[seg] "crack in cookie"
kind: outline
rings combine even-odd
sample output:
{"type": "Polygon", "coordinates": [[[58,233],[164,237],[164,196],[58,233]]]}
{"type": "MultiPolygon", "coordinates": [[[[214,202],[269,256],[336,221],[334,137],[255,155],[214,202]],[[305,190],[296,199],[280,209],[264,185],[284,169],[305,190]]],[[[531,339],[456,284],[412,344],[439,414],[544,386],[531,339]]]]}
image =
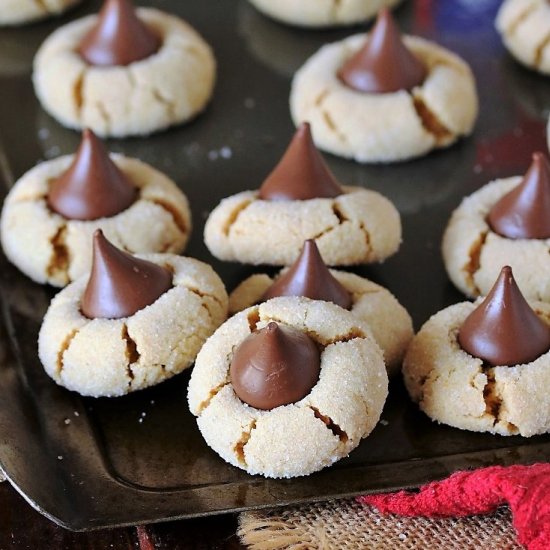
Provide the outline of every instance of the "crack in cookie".
{"type": "Polygon", "coordinates": [[[256,427],[256,420],[253,420],[246,431],[243,431],[241,437],[234,446],[234,450],[237,460],[242,466],[246,468],[247,466],[245,455],[245,447],[248,442],[251,438],[252,432],[256,427]]]}
{"type": "Polygon", "coordinates": [[[66,224],[62,224],[59,228],[57,232],[52,238],[50,242],[52,247],[52,255],[49,264],[46,269],[48,277],[62,280],[63,284],[69,283],[69,278],[68,273],[70,265],[70,253],[65,241],[67,230],[66,224]]]}
{"type": "Polygon", "coordinates": [[[61,375],[64,365],[64,361],[63,357],[65,353],[69,348],[72,341],[78,333],[80,329],[74,329],[69,333],[61,344],[60,348],[57,355],[56,372],[57,376],[61,375]]]}
{"type": "Polygon", "coordinates": [[[348,436],[344,430],[343,430],[328,416],[323,415],[317,408],[310,405],[309,407],[312,411],[315,417],[323,422],[326,426],[335,436],[339,438],[340,442],[344,444],[349,440],[348,436]]]}
{"type": "Polygon", "coordinates": [[[479,236],[471,246],[468,252],[469,261],[463,268],[465,275],[467,285],[471,288],[474,295],[478,295],[481,293],[475,281],[475,275],[480,268],[481,264],[480,259],[482,250],[488,236],[489,232],[488,230],[479,235],[479,236]]]}
{"type": "Polygon", "coordinates": [[[436,143],[440,144],[445,142],[454,137],[454,133],[448,129],[426,103],[424,99],[418,94],[412,95],[413,105],[424,129],[434,137],[436,143]]]}

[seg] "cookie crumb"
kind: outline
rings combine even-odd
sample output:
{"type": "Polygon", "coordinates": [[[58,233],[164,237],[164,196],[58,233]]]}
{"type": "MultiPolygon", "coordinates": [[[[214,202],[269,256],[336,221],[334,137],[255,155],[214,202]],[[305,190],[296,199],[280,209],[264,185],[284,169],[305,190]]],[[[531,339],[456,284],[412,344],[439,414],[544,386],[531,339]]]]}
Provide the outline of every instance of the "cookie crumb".
{"type": "Polygon", "coordinates": [[[72,421],[68,418],[66,418],[65,420],[64,418],[64,423],[65,425],[69,425],[71,422],[72,421]]]}

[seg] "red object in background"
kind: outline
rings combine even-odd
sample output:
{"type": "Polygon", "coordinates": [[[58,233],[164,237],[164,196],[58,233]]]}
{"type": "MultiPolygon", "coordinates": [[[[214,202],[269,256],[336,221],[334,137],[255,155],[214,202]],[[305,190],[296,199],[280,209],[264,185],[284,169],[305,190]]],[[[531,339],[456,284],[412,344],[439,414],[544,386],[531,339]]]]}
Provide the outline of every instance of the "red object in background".
{"type": "Polygon", "coordinates": [[[407,516],[442,517],[464,516],[490,513],[503,504],[509,504],[513,517],[513,524],[517,532],[519,542],[531,550],[550,550],[550,464],[543,463],[530,466],[515,465],[507,467],[497,466],[471,471],[457,472],[445,480],[427,484],[417,493],[402,491],[390,494],[371,495],[358,497],[358,502],[376,507],[382,513],[390,513],[407,516]]]}

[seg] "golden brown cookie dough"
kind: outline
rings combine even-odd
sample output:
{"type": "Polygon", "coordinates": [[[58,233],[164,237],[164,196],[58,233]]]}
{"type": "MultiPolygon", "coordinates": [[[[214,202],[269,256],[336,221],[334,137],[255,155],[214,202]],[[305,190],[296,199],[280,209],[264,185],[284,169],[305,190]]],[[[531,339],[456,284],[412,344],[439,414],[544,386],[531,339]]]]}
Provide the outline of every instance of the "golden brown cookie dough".
{"type": "Polygon", "coordinates": [[[74,157],[69,155],[39,164],[24,175],[13,187],[5,200],[0,223],[2,247],[9,260],[28,276],[37,282],[62,287],[89,271],[91,263],[91,249],[92,235],[97,228],[102,228],[106,236],[117,246],[133,253],[159,252],[180,253],[185,248],[191,229],[191,215],[186,197],[168,177],[143,162],[120,155],[111,155],[113,161],[139,190],[139,197],[130,207],[116,215],[91,221],[70,220],[52,211],[46,201],[50,183],[67,170],[74,157]]]}
{"type": "Polygon", "coordinates": [[[0,26],[21,25],[49,17],[59,15],[82,0],[0,0],[0,26]]]}
{"type": "Polygon", "coordinates": [[[369,334],[368,326],[351,313],[333,304],[296,297],[280,297],[240,312],[223,324],[207,342],[199,353],[190,381],[188,394],[189,406],[208,445],[226,461],[253,474],[259,474],[269,477],[292,477],[310,474],[331,464],[348,454],[370,433],[378,421],[386,398],[388,381],[381,350],[369,334]],[[260,410],[243,403],[233,392],[229,372],[234,350],[251,333],[264,327],[272,321],[304,331],[322,347],[320,379],[307,396],[296,403],[269,410],[260,410]]]}
{"type": "Polygon", "coordinates": [[[550,36],[550,6],[546,0],[505,0],[502,5],[497,16],[496,23],[497,29],[501,35],[505,45],[509,51],[519,62],[528,67],[545,74],[550,74],[550,50],[548,37],[550,36]]]}
{"type": "Polygon", "coordinates": [[[374,17],[379,10],[384,7],[392,7],[398,4],[401,0],[302,0],[298,2],[291,0],[249,0],[257,9],[266,15],[279,21],[293,25],[305,27],[325,27],[350,25],[364,22],[374,17]]]}
{"type": "Polygon", "coordinates": [[[75,129],[90,128],[99,136],[119,137],[148,134],[191,119],[205,108],[212,94],[215,78],[215,61],[210,47],[191,26],[177,17],[149,8],[137,9],[138,16],[162,38],[162,45],[157,53],[127,66],[104,67],[88,65],[76,51],[82,39],[98,19],[94,14],[59,28],[42,45],[35,58],[33,79],[36,93],[44,108],[63,125],[75,129]]]}
{"type": "Polygon", "coordinates": [[[449,146],[461,137],[471,134],[478,112],[478,102],[474,78],[468,65],[458,56],[434,43],[418,37],[403,36],[405,44],[427,67],[428,75],[423,84],[409,92],[404,90],[392,93],[374,94],[357,92],[343,84],[337,75],[339,69],[364,43],[367,35],[357,35],[323,47],[307,61],[294,77],[290,99],[290,109],[295,124],[310,121],[315,143],[322,150],[363,163],[396,162],[424,155],[434,149],[449,146]]]}
{"type": "MultiPolygon", "coordinates": [[[[334,270],[329,270],[335,279],[351,294],[353,303],[350,311],[360,319],[368,324],[373,336],[383,351],[385,362],[390,376],[396,373],[399,369],[406,350],[414,334],[412,321],[407,311],[387,289],[355,274],[334,270]]],[[[264,294],[273,283],[275,279],[265,274],[255,274],[246,279],[233,290],[229,297],[229,315],[234,314],[260,302],[264,294]]],[[[286,268],[281,273],[287,272],[286,268]]]]}
{"type": "MultiPolygon", "coordinates": [[[[520,434],[526,437],[550,431],[550,400],[547,389],[550,382],[550,351],[530,363],[514,366],[485,367],[482,360],[474,357],[461,349],[457,339],[459,328],[480,301],[475,304],[465,302],[451,306],[439,312],[427,321],[413,340],[405,357],[403,371],[406,386],[412,398],[428,416],[434,420],[462,429],[508,435],[520,434]]],[[[531,306],[544,322],[550,326],[550,305],[540,302],[532,302],[531,306]]]]}
{"type": "Polygon", "coordinates": [[[204,235],[205,242],[211,253],[220,260],[254,264],[289,265],[297,258],[305,240],[314,239],[325,262],[329,265],[349,265],[382,261],[397,251],[401,241],[401,225],[399,213],[390,201],[377,192],[357,187],[343,186],[344,194],[334,198],[284,201],[272,201],[260,200],[256,191],[245,191],[224,199],[211,213],[206,223],[204,235]]]}
{"type": "Polygon", "coordinates": [[[550,301],[550,239],[508,239],[492,231],[486,219],[492,207],[506,194],[521,183],[522,176],[494,180],[464,199],[458,208],[453,212],[443,237],[442,250],[446,270],[453,283],[468,296],[473,297],[488,294],[503,265],[510,265],[513,269],[516,282],[527,299],[550,301]]]}
{"type": "Polygon", "coordinates": [[[137,256],[168,268],[173,272],[173,287],[153,303],[129,317],[118,319],[89,319],[81,313],[81,299],[88,280],[87,275],[60,291],[53,300],[44,319],[39,336],[39,357],[47,373],[60,385],[84,395],[95,396],[118,396],[157,384],[179,373],[191,365],[204,342],[227,317],[227,296],[223,283],[210,266],[196,260],[167,254],[150,254],[137,256]]]}

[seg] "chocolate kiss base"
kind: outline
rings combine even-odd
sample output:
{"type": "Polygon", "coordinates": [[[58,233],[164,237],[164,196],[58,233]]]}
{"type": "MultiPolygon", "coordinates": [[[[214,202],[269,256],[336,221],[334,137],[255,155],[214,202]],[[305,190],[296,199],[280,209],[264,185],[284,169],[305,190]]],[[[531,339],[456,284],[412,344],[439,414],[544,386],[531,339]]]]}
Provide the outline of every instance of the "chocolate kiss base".
{"type": "Polygon", "coordinates": [[[157,52],[161,44],[160,38],[139,19],[131,0],[106,0],[99,14],[98,22],[81,41],[78,52],[85,61],[94,66],[125,66],[148,57],[157,52]]]}
{"type": "Polygon", "coordinates": [[[323,261],[318,249],[314,240],[306,240],[300,255],[296,261],[284,275],[279,276],[263,296],[261,301],[280,296],[303,296],[311,299],[332,302],[346,309],[350,309],[353,303],[351,295],[332,275],[323,261]]]}
{"type": "Polygon", "coordinates": [[[550,349],[550,328],[539,318],[526,301],[516,284],[510,266],[504,266],[493,288],[481,304],[468,316],[459,330],[458,341],[463,350],[493,366],[513,366],[532,362],[550,349]]]}
{"type": "Polygon", "coordinates": [[[81,301],[81,312],[90,319],[99,318],[116,319],[130,316],[154,302],[172,287],[172,274],[166,269],[151,262],[136,258],[112,245],[104,236],[101,230],[97,230],[94,234],[93,253],[93,262],[90,277],[81,301]]]}
{"type": "Polygon", "coordinates": [[[344,193],[314,144],[309,123],[303,123],[299,127],[293,137],[284,155],[279,163],[266,179],[259,190],[259,198],[263,200],[305,200],[317,198],[334,198],[344,193]]]}
{"type": "Polygon", "coordinates": [[[269,410],[299,401],[308,394],[318,381],[320,372],[320,352],[315,342],[306,334],[298,330],[272,322],[263,329],[253,333],[245,339],[235,351],[230,368],[231,383],[236,394],[242,401],[253,407],[263,410],[269,410]]]}
{"type": "Polygon", "coordinates": [[[380,10],[376,23],[365,44],[356,54],[346,61],[338,72],[338,77],[346,86],[363,93],[373,93],[378,94],[395,92],[401,90],[409,90],[423,83],[427,75],[427,70],[423,63],[404,45],[401,35],[393,17],[388,9],[380,10]]]}
{"type": "Polygon", "coordinates": [[[532,163],[521,183],[500,199],[492,208],[488,217],[488,222],[494,232],[504,237],[512,239],[545,239],[550,238],[550,165],[546,157],[541,153],[534,153],[532,163]]]}

